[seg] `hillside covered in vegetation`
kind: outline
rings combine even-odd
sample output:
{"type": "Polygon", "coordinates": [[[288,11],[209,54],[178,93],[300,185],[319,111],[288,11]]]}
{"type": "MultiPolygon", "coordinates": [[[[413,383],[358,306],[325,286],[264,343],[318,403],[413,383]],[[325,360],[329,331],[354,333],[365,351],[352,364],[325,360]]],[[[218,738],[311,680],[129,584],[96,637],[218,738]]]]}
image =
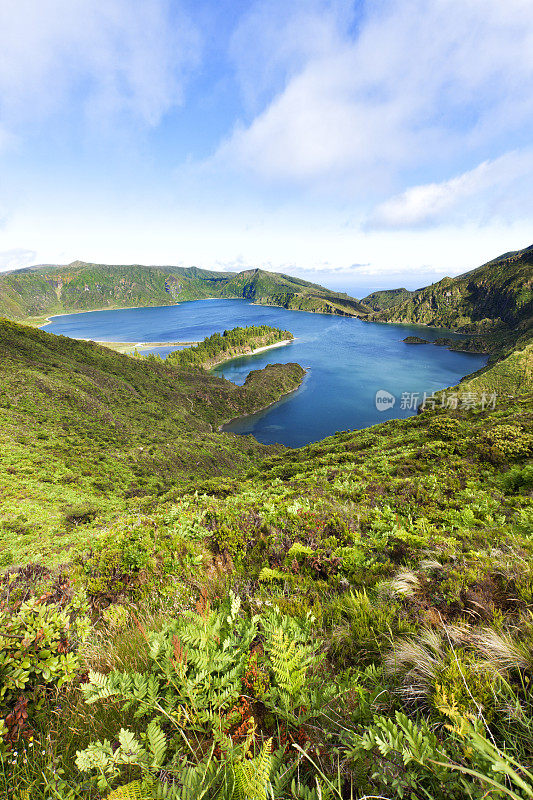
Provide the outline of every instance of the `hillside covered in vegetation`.
{"type": "Polygon", "coordinates": [[[0,314],[13,320],[42,321],[46,317],[54,314],[110,308],[170,305],[185,301],[215,297],[234,299],[239,298],[296,309],[346,315],[369,311],[348,295],[336,293],[301,279],[257,269],[247,270],[240,273],[214,272],[193,267],[148,267],[137,265],[109,266],[76,261],[66,266],[46,265],[0,274],[0,314]]]}
{"type": "Polygon", "coordinates": [[[323,800],[378,797],[440,800],[533,798],[533,559],[533,391],[526,316],[517,300],[497,362],[460,384],[453,404],[445,392],[410,419],[389,421],[363,431],[345,431],[297,450],[259,445],[253,438],[218,433],[218,426],[230,417],[265,406],[300,384],[305,371],[294,363],[252,372],[242,388],[215,377],[197,364],[182,366],[129,356],[0,320],[0,730],[0,794],[12,800],[323,800]]]}
{"type": "Polygon", "coordinates": [[[375,311],[382,311],[386,309],[409,300],[415,293],[404,288],[397,289],[376,291],[370,294],[361,300],[362,303],[375,311]]]}
{"type": "Polygon", "coordinates": [[[94,344],[56,336],[0,319],[0,534],[2,567],[38,559],[49,561],[67,554],[73,540],[79,540],[78,521],[92,518],[100,511],[113,514],[135,497],[154,497],[174,486],[207,477],[240,473],[248,468],[250,460],[270,450],[251,439],[217,434],[218,427],[233,417],[262,409],[299,386],[305,371],[296,364],[274,364],[251,373],[242,388],[200,369],[178,370],[156,360],[134,359],[94,344]]]}
{"type": "Polygon", "coordinates": [[[344,316],[357,316],[361,313],[365,313],[369,310],[357,300],[343,293],[336,293],[321,286],[296,278],[285,275],[255,269],[240,273],[231,280],[222,292],[222,296],[230,297],[235,296],[250,299],[259,304],[278,306],[294,310],[302,310],[310,312],[338,314],[344,316]]]}
{"type": "Polygon", "coordinates": [[[518,336],[531,327],[533,315],[533,246],[521,250],[505,254],[475,269],[455,278],[444,278],[438,282],[404,296],[404,289],[375,293],[364,300],[376,310],[369,318],[376,321],[422,324],[453,329],[464,332],[513,334],[518,336]],[[395,298],[394,292],[399,292],[400,302],[392,302],[395,298]]]}

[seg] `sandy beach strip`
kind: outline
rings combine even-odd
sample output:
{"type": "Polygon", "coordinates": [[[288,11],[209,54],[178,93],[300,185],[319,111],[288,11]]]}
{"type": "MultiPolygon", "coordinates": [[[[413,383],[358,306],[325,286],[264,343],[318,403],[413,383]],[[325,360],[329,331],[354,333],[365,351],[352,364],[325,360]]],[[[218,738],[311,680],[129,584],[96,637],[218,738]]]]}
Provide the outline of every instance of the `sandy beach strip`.
{"type": "Polygon", "coordinates": [[[261,347],[254,350],[249,353],[242,354],[246,356],[254,355],[257,353],[278,347],[283,346],[290,344],[295,341],[295,337],[291,339],[283,340],[274,343],[270,345],[261,347]]]}
{"type": "Polygon", "coordinates": [[[153,349],[171,347],[181,347],[194,346],[200,343],[199,341],[181,341],[159,342],[115,342],[76,337],[75,338],[79,341],[89,342],[90,341],[118,352],[122,352],[135,349],[140,350],[153,349]]]}

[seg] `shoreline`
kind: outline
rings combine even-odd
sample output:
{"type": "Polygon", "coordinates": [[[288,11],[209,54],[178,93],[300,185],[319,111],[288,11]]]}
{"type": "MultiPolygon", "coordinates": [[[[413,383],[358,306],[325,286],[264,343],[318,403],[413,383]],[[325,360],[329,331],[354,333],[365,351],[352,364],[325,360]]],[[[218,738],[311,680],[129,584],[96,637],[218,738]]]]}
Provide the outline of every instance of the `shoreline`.
{"type": "MultiPolygon", "coordinates": [[[[46,318],[45,322],[39,323],[36,327],[41,328],[50,323],[54,319],[72,315],[94,313],[94,312],[117,311],[122,311],[138,309],[150,308],[154,309],[176,307],[189,302],[197,302],[205,300],[245,300],[245,298],[229,298],[210,297],[206,298],[199,298],[192,300],[184,300],[177,302],[164,305],[148,305],[120,307],[108,307],[89,309],[81,309],[52,315],[46,318]]],[[[26,320],[32,318],[26,318],[23,320],[15,320],[20,324],[32,324],[26,320]]]]}
{"type": "MultiPolygon", "coordinates": [[[[352,314],[338,313],[326,311],[312,311],[304,309],[288,308],[282,305],[270,303],[262,303],[251,301],[251,305],[259,306],[269,308],[280,308],[292,312],[296,312],[325,315],[330,316],[336,316],[353,319],[363,319],[356,314],[352,314]]],[[[234,298],[226,298],[230,300],[234,298]]],[[[226,299],[225,297],[220,299],[226,299]]],[[[235,299],[241,299],[240,297],[235,299]]]]}
{"type": "MultiPolygon", "coordinates": [[[[202,341],[180,341],[158,342],[115,342],[76,337],[72,337],[77,341],[92,342],[98,345],[106,347],[116,352],[120,352],[127,355],[123,350],[129,350],[133,348],[138,350],[155,349],[170,347],[191,347],[200,344],[202,341]]],[[[208,367],[203,368],[210,370],[222,364],[239,358],[248,357],[267,350],[290,344],[294,341],[296,337],[280,341],[272,344],[260,347],[248,352],[235,355],[223,359],[208,367]]]]}
{"type": "Polygon", "coordinates": [[[122,352],[125,350],[138,349],[136,350],[156,349],[170,347],[181,347],[194,346],[200,343],[199,341],[180,341],[158,342],[120,342],[104,340],[99,340],[87,338],[73,337],[76,341],[91,342],[117,352],[122,352]]]}
{"type": "MultiPolygon", "coordinates": [[[[164,308],[170,306],[134,306],[132,307],[116,307],[112,308],[110,307],[90,309],[78,310],[54,314],[46,318],[45,322],[37,325],[39,329],[50,323],[55,319],[67,316],[89,313],[108,311],[133,310],[143,308],[164,308]]],[[[29,324],[23,321],[22,320],[19,324],[29,324]]],[[[86,339],[85,341],[94,341],[92,340],[86,339]]]]}
{"type": "Polygon", "coordinates": [[[245,358],[277,347],[289,345],[296,340],[296,336],[291,339],[283,340],[273,343],[273,344],[260,347],[248,352],[230,356],[219,361],[206,368],[211,370],[225,363],[241,358],[245,358]]]}
{"type": "MultiPolygon", "coordinates": [[[[282,305],[250,301],[242,297],[209,297],[184,300],[169,304],[155,306],[150,305],[119,307],[109,307],[86,309],[80,309],[51,315],[45,319],[45,321],[36,325],[37,328],[42,328],[55,319],[67,316],[97,312],[112,311],[122,311],[146,308],[163,308],[176,307],[185,303],[193,302],[219,300],[228,301],[242,300],[248,302],[252,305],[264,307],[281,308],[288,311],[335,316],[346,317],[354,319],[364,319],[356,314],[346,314],[324,311],[311,311],[303,309],[290,309],[282,305]]],[[[21,320],[15,320],[20,324],[31,325],[30,318],[26,318],[21,320]]]]}
{"type": "Polygon", "coordinates": [[[304,383],[310,370],[305,368],[305,374],[299,386],[289,391],[280,397],[280,398],[257,410],[252,412],[238,415],[220,424],[217,429],[218,432],[231,433],[237,436],[246,435],[254,435],[253,433],[247,434],[243,434],[225,430],[225,427],[240,419],[248,418],[264,412],[273,406],[285,400],[300,390],[304,383]]]}

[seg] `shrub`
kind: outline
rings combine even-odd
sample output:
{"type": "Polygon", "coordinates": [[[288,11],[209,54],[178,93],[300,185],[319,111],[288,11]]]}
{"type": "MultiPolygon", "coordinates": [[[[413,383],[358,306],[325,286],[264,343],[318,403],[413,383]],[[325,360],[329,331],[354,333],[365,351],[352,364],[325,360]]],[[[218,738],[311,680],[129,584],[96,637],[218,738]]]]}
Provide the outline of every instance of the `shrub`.
{"type": "Polygon", "coordinates": [[[64,508],[64,519],[66,524],[71,525],[75,525],[86,524],[94,519],[99,514],[99,508],[91,502],[86,502],[75,505],[71,505],[64,508]]]}
{"type": "Polygon", "coordinates": [[[481,450],[489,459],[497,463],[503,461],[525,458],[533,452],[533,436],[524,432],[521,428],[516,425],[508,424],[502,424],[495,426],[489,430],[484,432],[481,444],[481,450]]]}
{"type": "Polygon", "coordinates": [[[111,527],[96,542],[90,551],[79,555],[76,560],[79,568],[81,578],[88,595],[94,601],[113,601],[123,594],[135,596],[148,589],[149,580],[153,578],[156,571],[158,550],[155,545],[156,531],[154,523],[149,519],[130,517],[111,527]]]}
{"type": "Polygon", "coordinates": [[[60,688],[75,677],[80,667],[78,647],[88,636],[91,626],[86,614],[87,607],[82,597],[61,609],[34,599],[22,603],[16,611],[5,608],[0,612],[0,706],[13,711],[6,716],[3,733],[7,741],[15,742],[24,729],[28,703],[39,706],[44,698],[43,689],[60,688]]]}
{"type": "Polygon", "coordinates": [[[435,419],[429,424],[428,429],[435,438],[446,440],[452,440],[457,438],[461,429],[461,425],[459,421],[453,418],[441,416],[435,419]]]}
{"type": "Polygon", "coordinates": [[[510,469],[503,477],[502,481],[505,493],[513,493],[521,489],[527,490],[529,489],[533,489],[533,464],[525,465],[522,469],[516,466],[510,469]]]}

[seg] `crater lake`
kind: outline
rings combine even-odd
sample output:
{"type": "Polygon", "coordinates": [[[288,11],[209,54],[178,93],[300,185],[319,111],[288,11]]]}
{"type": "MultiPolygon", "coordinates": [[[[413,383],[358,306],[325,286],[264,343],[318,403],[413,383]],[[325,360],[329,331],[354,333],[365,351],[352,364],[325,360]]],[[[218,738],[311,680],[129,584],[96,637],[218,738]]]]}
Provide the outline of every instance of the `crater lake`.
{"type": "MultiPolygon", "coordinates": [[[[288,310],[276,307],[255,305],[245,300],[216,300],[191,301],[172,306],[96,311],[53,317],[43,329],[50,333],[91,340],[114,342],[184,342],[199,341],[212,334],[239,326],[266,324],[291,331],[296,339],[290,344],[226,362],[215,368],[213,373],[241,385],[251,370],[260,369],[270,363],[298,362],[308,371],[304,381],[298,390],[260,413],[232,421],[224,429],[240,434],[253,434],[259,441],[267,444],[278,442],[291,447],[299,447],[342,430],[364,428],[391,418],[400,418],[415,415],[417,405],[436,390],[457,384],[461,378],[487,364],[487,356],[455,352],[432,344],[412,345],[402,342],[408,336],[418,336],[431,342],[440,337],[463,338],[446,330],[409,325],[369,323],[353,318],[288,310]],[[388,392],[395,399],[384,408],[376,404],[376,392],[388,392]]],[[[144,355],[152,351],[165,357],[175,346],[142,350],[144,355]]]]}

